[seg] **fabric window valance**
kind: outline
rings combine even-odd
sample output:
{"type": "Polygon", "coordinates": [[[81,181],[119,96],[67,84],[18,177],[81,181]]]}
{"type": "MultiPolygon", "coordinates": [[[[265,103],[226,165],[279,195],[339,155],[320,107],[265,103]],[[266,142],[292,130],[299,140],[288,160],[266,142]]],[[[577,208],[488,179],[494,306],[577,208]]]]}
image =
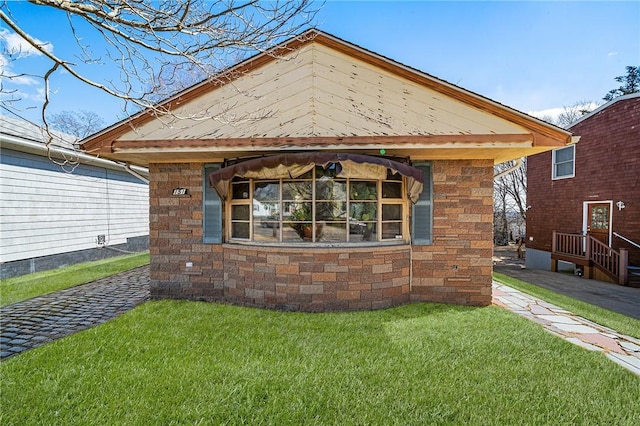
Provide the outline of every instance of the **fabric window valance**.
{"type": "Polygon", "coordinates": [[[297,178],[318,165],[326,168],[330,164],[338,164],[338,177],[344,178],[385,179],[387,175],[387,169],[406,177],[407,194],[413,203],[417,201],[423,189],[423,180],[422,171],[410,165],[384,158],[359,154],[310,152],[304,153],[285,154],[256,158],[225,167],[209,174],[209,183],[224,200],[227,196],[231,180],[236,177],[259,179],[297,178]]]}

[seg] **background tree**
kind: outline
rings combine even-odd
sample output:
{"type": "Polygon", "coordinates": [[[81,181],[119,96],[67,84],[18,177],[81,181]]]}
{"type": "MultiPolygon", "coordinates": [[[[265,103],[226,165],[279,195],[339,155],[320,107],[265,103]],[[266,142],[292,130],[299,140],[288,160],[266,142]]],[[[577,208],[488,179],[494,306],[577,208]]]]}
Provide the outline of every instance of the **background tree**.
{"type": "Polygon", "coordinates": [[[51,115],[50,124],[53,129],[72,135],[76,136],[81,139],[94,133],[102,129],[105,125],[104,120],[95,112],[84,110],[79,111],[64,111],[51,115]]]}
{"type": "MultiPolygon", "coordinates": [[[[19,37],[26,42],[27,46],[49,61],[49,66],[39,74],[11,73],[9,67],[0,67],[0,80],[39,79],[44,83],[44,100],[40,106],[45,127],[49,126],[47,108],[52,99],[50,85],[52,76],[63,73],[105,93],[123,100],[123,110],[127,115],[145,108],[160,114],[176,113],[164,109],[156,104],[162,87],[166,87],[167,77],[178,70],[210,79],[224,79],[217,72],[242,59],[259,52],[266,52],[285,39],[296,35],[311,25],[316,10],[309,0],[92,0],[76,1],[54,0],[29,0],[32,5],[63,12],[67,15],[69,45],[78,45],[66,58],[57,55],[45,40],[48,29],[46,25],[41,26],[41,34],[24,30],[11,12],[11,8],[20,4],[4,0],[0,9],[0,19],[9,28],[3,33],[5,41],[8,36],[19,37]],[[97,36],[105,42],[97,49],[89,43],[97,36]],[[117,78],[104,77],[104,66],[114,70],[108,74],[117,78]]],[[[4,51],[4,57],[11,61],[20,59],[22,51],[4,51]]],[[[7,84],[1,84],[0,91],[10,98],[11,90],[7,84]]]]}
{"type": "Polygon", "coordinates": [[[494,180],[494,242],[499,245],[506,244],[512,234],[514,239],[524,233],[526,220],[526,192],[527,188],[526,175],[526,158],[523,158],[519,167],[513,168],[518,164],[517,161],[510,161],[499,164],[494,167],[494,173],[496,177],[494,180]],[[510,169],[514,169],[507,173],[510,169]]]}
{"type": "Polygon", "coordinates": [[[561,113],[555,117],[550,115],[543,116],[541,119],[547,122],[562,128],[567,128],[584,115],[594,110],[598,106],[596,103],[589,101],[580,101],[568,106],[564,106],[561,113]]]}
{"type": "Polygon", "coordinates": [[[640,92],[640,66],[626,66],[627,75],[615,77],[615,81],[623,84],[619,88],[610,90],[603,99],[608,102],[619,96],[640,92]]]}

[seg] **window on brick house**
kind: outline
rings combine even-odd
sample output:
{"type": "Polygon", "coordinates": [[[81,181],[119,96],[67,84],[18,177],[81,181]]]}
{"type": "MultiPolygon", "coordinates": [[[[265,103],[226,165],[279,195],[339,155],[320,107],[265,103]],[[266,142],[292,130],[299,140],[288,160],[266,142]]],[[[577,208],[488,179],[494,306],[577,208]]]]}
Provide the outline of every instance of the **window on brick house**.
{"type": "Polygon", "coordinates": [[[385,179],[370,179],[353,177],[345,178],[339,177],[337,164],[332,164],[326,167],[317,166],[294,179],[251,179],[236,177],[232,179],[230,191],[230,219],[229,236],[231,240],[261,243],[292,243],[303,242],[326,243],[360,243],[380,241],[405,241],[407,237],[406,209],[409,203],[405,190],[405,184],[402,176],[389,170],[385,179]]]}
{"type": "Polygon", "coordinates": [[[552,178],[557,179],[572,178],[575,174],[575,144],[567,147],[558,149],[552,151],[552,178]]]}

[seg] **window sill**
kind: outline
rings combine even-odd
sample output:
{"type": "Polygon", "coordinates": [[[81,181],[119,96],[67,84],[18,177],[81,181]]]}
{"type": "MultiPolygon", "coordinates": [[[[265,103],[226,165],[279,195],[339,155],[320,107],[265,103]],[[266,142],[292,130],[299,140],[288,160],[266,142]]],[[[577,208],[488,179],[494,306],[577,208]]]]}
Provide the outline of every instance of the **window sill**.
{"type": "Polygon", "coordinates": [[[238,240],[230,240],[223,244],[242,246],[259,247],[280,248],[284,249],[293,248],[297,249],[304,248],[322,248],[359,248],[384,247],[407,246],[410,244],[403,240],[392,240],[379,242],[353,243],[331,243],[315,242],[317,243],[306,242],[294,243],[296,242],[284,243],[263,243],[238,240]]]}

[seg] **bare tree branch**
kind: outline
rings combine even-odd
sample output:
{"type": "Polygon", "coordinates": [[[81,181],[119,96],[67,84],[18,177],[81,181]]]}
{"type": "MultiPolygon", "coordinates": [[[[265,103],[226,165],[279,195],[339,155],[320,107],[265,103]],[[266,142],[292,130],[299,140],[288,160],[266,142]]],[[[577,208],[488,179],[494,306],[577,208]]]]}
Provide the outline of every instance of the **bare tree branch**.
{"type": "Polygon", "coordinates": [[[84,110],[79,111],[64,111],[60,113],[52,114],[50,120],[50,126],[54,129],[67,134],[75,136],[81,139],[86,137],[100,130],[105,125],[104,120],[95,112],[84,110]]]}
{"type": "MultiPolygon", "coordinates": [[[[526,174],[526,158],[523,157],[521,166],[508,173],[502,175],[494,180],[494,237],[497,242],[506,242],[512,229],[523,230],[526,222],[526,193],[527,189],[526,174]]],[[[499,164],[494,167],[494,173],[498,174],[511,169],[516,165],[516,161],[510,161],[499,164]]]]}
{"type": "MultiPolygon", "coordinates": [[[[47,108],[55,100],[51,97],[50,84],[52,76],[63,71],[82,83],[122,100],[124,112],[128,115],[146,108],[159,116],[176,113],[160,106],[157,102],[169,93],[157,93],[166,81],[167,73],[192,73],[202,80],[225,79],[219,72],[242,59],[260,52],[268,52],[277,44],[300,33],[311,25],[318,7],[309,0],[89,0],[82,1],[64,0],[28,0],[34,7],[47,7],[67,14],[68,35],[77,45],[76,53],[69,57],[64,57],[54,52],[50,44],[40,41],[40,35],[25,31],[11,13],[11,2],[4,2],[0,14],[0,20],[32,48],[50,62],[49,67],[40,74],[29,76],[41,80],[45,89],[41,110],[43,124],[48,128],[47,108]],[[106,65],[113,68],[113,79],[105,79],[93,73],[106,65]],[[97,36],[105,43],[106,50],[100,45],[99,55],[88,42],[97,36]]],[[[5,80],[16,81],[24,75],[1,69],[5,80]]],[[[2,83],[0,93],[10,95],[13,89],[2,83]]],[[[18,100],[15,94],[4,98],[3,104],[18,100]]],[[[8,51],[10,60],[18,60],[20,55],[8,51]]],[[[218,119],[231,120],[223,113],[218,119]]]]}

